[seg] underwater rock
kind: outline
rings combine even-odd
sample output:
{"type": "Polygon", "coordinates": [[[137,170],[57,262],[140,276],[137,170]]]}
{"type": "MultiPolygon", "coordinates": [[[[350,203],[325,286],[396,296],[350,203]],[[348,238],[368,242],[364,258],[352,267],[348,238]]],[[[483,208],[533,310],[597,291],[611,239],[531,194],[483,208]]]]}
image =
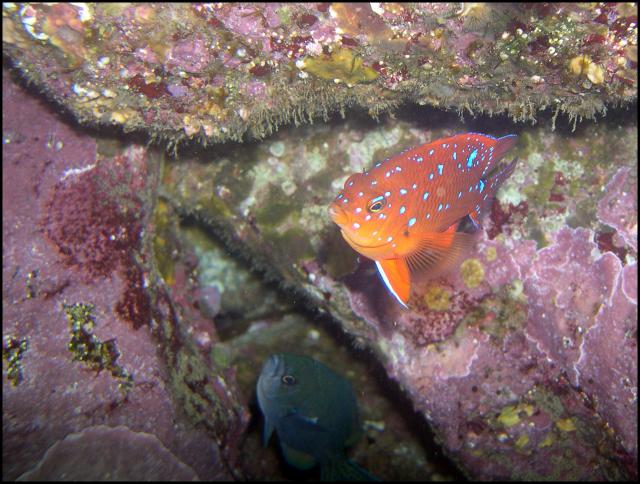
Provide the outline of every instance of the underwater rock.
{"type": "Polygon", "coordinates": [[[516,121],[535,120],[538,111],[549,108],[574,120],[605,112],[606,107],[627,103],[637,98],[637,5],[622,3],[576,4],[501,4],[479,3],[415,4],[379,3],[158,4],[50,3],[17,4],[3,3],[3,50],[24,75],[83,122],[103,125],[116,124],[128,131],[142,129],[173,142],[192,137],[206,143],[241,139],[246,135],[262,138],[287,122],[301,122],[358,107],[375,117],[406,102],[477,113],[506,113],[516,121]]]}
{"type": "Polygon", "coordinates": [[[598,204],[598,209],[597,214],[600,221],[616,229],[618,236],[622,239],[623,243],[630,246],[633,250],[637,252],[637,238],[638,234],[637,215],[637,189],[638,183],[636,173],[629,168],[623,167],[618,170],[611,178],[605,188],[605,195],[598,204]]]}
{"type": "MultiPolygon", "coordinates": [[[[349,176],[407,148],[457,133],[482,130],[498,136],[508,133],[504,121],[481,119],[463,125],[439,112],[427,111],[377,125],[356,118],[325,125],[284,130],[265,143],[212,149],[170,167],[165,176],[167,201],[180,213],[197,219],[219,233],[229,249],[250,256],[255,268],[278,281],[289,297],[331,314],[354,339],[354,344],[371,350],[406,391],[417,410],[425,416],[447,452],[471,478],[483,479],[513,479],[563,477],[568,479],[633,478],[636,474],[635,375],[638,362],[631,353],[637,324],[637,286],[632,282],[637,254],[630,245],[625,259],[605,249],[597,235],[604,229],[598,207],[604,196],[616,201],[627,187],[609,180],[624,166],[634,171],[637,161],[637,131],[633,119],[619,127],[617,118],[570,133],[552,132],[550,122],[518,132],[521,142],[513,151],[519,159],[513,174],[502,186],[474,249],[452,273],[417,286],[409,302],[410,311],[404,311],[386,290],[371,261],[361,258],[343,241],[337,228],[330,223],[326,208],[349,176]],[[606,147],[614,144],[620,148],[613,155],[606,147]]],[[[623,199],[631,214],[637,210],[633,197],[623,199]]]]}
{"type": "MultiPolygon", "coordinates": [[[[123,146],[103,138],[98,142],[88,133],[77,130],[13,82],[5,69],[3,75],[3,296],[3,479],[12,480],[35,468],[50,448],[68,436],[98,425],[127,427],[127,432],[109,441],[113,446],[146,432],[176,458],[178,469],[185,466],[200,478],[230,478],[235,470],[231,449],[248,421],[246,407],[238,400],[231,370],[214,365],[189,332],[200,323],[214,344],[216,333],[210,321],[188,313],[193,300],[178,300],[180,285],[168,287],[158,278],[150,237],[157,229],[153,214],[160,164],[157,156],[138,145],[123,146]]],[[[45,459],[37,475],[43,479],[55,475],[45,459]]],[[[182,268],[189,294],[194,294],[189,272],[182,268]]]]}
{"type": "Polygon", "coordinates": [[[80,480],[85,481],[118,480],[164,480],[191,481],[198,480],[197,474],[163,446],[161,442],[155,435],[141,432],[133,432],[124,426],[110,427],[101,425],[87,428],[81,432],[68,435],[48,449],[44,457],[35,469],[20,476],[19,480],[32,481],[51,480],[80,480]]]}

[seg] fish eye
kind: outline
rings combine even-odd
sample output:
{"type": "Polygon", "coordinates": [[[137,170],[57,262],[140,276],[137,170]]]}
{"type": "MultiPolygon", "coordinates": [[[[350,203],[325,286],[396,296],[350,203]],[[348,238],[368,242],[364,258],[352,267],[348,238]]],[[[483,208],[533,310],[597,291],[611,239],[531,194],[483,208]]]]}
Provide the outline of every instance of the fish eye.
{"type": "Polygon", "coordinates": [[[378,196],[369,201],[368,205],[367,206],[367,210],[371,213],[375,213],[380,211],[386,204],[386,198],[383,196],[378,196]]]}
{"type": "Polygon", "coordinates": [[[296,378],[292,375],[286,374],[282,376],[281,381],[285,384],[289,386],[294,385],[296,382],[296,378]]]}

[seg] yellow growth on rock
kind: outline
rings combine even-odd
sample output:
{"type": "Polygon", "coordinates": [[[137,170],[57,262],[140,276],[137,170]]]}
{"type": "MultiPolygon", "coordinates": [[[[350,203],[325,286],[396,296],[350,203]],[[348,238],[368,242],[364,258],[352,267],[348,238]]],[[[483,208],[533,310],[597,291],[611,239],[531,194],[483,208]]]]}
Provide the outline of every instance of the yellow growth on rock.
{"type": "Polygon", "coordinates": [[[466,286],[470,288],[474,288],[478,286],[484,279],[485,274],[483,265],[481,263],[478,259],[473,258],[467,260],[462,263],[460,269],[463,280],[466,286]]]}
{"type": "Polygon", "coordinates": [[[343,82],[350,86],[360,83],[364,83],[372,81],[378,77],[378,73],[373,69],[364,65],[362,58],[353,55],[352,51],[344,48],[340,48],[331,53],[330,57],[306,58],[300,67],[304,71],[317,77],[338,82],[343,82]]]}
{"type": "Polygon", "coordinates": [[[497,419],[499,423],[503,425],[506,429],[520,422],[520,413],[523,412],[528,416],[532,416],[534,409],[532,405],[522,403],[524,404],[512,405],[508,406],[503,409],[497,419]]]}
{"type": "Polygon", "coordinates": [[[557,421],[556,422],[556,426],[562,431],[568,432],[575,431],[576,429],[575,423],[574,423],[572,418],[569,418],[565,419],[561,419],[557,421]]]}
{"type": "Polygon", "coordinates": [[[450,295],[448,291],[441,286],[433,284],[429,286],[424,296],[424,300],[427,305],[429,309],[436,311],[445,311],[449,309],[450,305],[450,295]]]}
{"type": "Polygon", "coordinates": [[[604,69],[600,66],[594,63],[589,56],[584,55],[580,55],[571,59],[569,63],[569,71],[575,75],[584,75],[594,84],[598,85],[604,83],[604,69]]]}
{"type": "Polygon", "coordinates": [[[519,437],[515,443],[515,445],[518,449],[522,449],[523,448],[529,443],[529,439],[528,435],[524,434],[519,437]]]}

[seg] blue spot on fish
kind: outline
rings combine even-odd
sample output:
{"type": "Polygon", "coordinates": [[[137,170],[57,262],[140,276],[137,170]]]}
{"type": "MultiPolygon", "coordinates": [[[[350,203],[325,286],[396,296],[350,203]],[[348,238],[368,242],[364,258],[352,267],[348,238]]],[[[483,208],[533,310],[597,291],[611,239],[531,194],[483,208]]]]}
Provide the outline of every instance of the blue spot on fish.
{"type": "Polygon", "coordinates": [[[408,222],[408,226],[411,227],[416,223],[416,218],[415,217],[411,218],[408,222]]]}
{"type": "Polygon", "coordinates": [[[401,206],[400,211],[399,210],[400,214],[404,214],[406,210],[406,207],[405,206],[401,206]]]}
{"type": "Polygon", "coordinates": [[[429,192],[425,192],[423,195],[423,200],[427,201],[425,200],[427,200],[429,196],[429,192]]]}
{"type": "Polygon", "coordinates": [[[478,150],[476,148],[469,156],[467,162],[467,167],[470,168],[472,167],[474,159],[476,158],[478,150]]]}
{"type": "Polygon", "coordinates": [[[432,156],[434,152],[434,151],[432,148],[429,152],[429,155],[432,156]]]}
{"type": "Polygon", "coordinates": [[[437,211],[441,211],[442,207],[442,204],[439,204],[437,210],[437,211]]]}
{"type": "Polygon", "coordinates": [[[482,192],[483,190],[485,185],[484,181],[481,179],[479,182],[480,187],[479,189],[482,194],[482,192]]]}
{"type": "Polygon", "coordinates": [[[437,167],[439,176],[440,175],[442,175],[443,171],[443,166],[445,165],[441,164],[438,164],[437,167]]]}

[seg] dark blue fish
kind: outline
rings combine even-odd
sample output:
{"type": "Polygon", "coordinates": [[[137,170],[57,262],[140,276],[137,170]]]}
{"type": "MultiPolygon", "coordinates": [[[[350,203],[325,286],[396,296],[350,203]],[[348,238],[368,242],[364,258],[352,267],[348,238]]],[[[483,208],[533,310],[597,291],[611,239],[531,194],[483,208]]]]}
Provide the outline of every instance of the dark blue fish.
{"type": "Polygon", "coordinates": [[[355,395],[349,382],[318,361],[308,357],[289,354],[273,354],[264,364],[257,386],[258,401],[265,419],[263,442],[265,447],[275,429],[287,463],[299,469],[305,470],[321,465],[321,480],[378,480],[346,457],[345,448],[356,442],[360,435],[361,428],[355,395]]]}

